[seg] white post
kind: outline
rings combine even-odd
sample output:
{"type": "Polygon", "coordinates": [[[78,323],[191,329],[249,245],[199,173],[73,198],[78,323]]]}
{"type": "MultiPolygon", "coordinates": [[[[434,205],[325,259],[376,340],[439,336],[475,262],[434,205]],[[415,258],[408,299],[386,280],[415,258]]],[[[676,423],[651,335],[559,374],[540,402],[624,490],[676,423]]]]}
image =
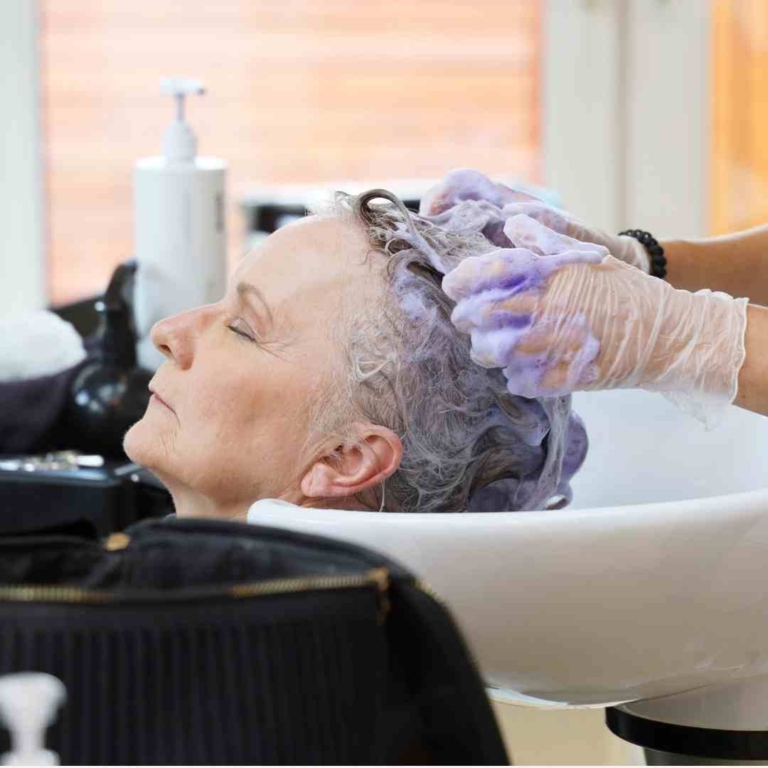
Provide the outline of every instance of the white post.
{"type": "Polygon", "coordinates": [[[545,7],[543,63],[543,138],[545,185],[560,193],[564,208],[596,226],[615,231],[624,221],[624,174],[625,146],[623,102],[625,68],[623,64],[625,0],[547,0],[545,7]]]}
{"type": "Polygon", "coordinates": [[[1,0],[0,5],[0,316],[46,306],[45,245],[42,148],[40,113],[37,2],[33,0],[1,0]]]}
{"type": "Polygon", "coordinates": [[[656,237],[695,237],[708,235],[708,205],[710,110],[711,3],[704,0],[629,0],[626,104],[627,116],[627,137],[626,226],[650,230],[656,237]]]}

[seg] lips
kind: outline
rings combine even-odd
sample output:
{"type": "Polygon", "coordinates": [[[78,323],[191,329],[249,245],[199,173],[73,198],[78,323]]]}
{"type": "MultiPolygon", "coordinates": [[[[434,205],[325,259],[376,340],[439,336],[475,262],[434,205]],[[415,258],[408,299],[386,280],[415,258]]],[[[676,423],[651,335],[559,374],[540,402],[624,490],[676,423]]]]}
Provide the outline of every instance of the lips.
{"type": "Polygon", "coordinates": [[[155,390],[150,387],[149,391],[152,393],[152,397],[159,403],[166,408],[175,413],[173,409],[168,403],[168,402],[161,397],[155,390]]]}

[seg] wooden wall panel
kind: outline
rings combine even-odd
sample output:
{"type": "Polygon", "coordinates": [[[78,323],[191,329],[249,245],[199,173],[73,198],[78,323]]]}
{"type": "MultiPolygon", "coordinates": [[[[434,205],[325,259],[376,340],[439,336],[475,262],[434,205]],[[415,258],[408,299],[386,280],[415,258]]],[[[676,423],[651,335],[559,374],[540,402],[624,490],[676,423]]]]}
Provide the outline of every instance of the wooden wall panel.
{"type": "Polygon", "coordinates": [[[710,211],[711,230],[713,234],[722,234],[768,222],[768,141],[765,136],[768,123],[768,4],[763,0],[713,0],[712,60],[712,105],[710,211]]]}
{"type": "Polygon", "coordinates": [[[186,0],[103,0],[99,2],[40,0],[48,200],[50,298],[56,304],[102,290],[113,267],[132,253],[132,165],[137,157],[159,153],[162,133],[172,114],[171,100],[158,94],[161,75],[195,76],[207,83],[209,94],[190,103],[188,113],[200,138],[200,153],[221,156],[230,164],[228,191],[231,257],[240,256],[243,240],[237,201],[252,185],[267,183],[438,177],[451,168],[471,165],[491,174],[541,181],[539,90],[541,0],[417,0],[409,2],[361,2],[357,0],[186,0]]]}

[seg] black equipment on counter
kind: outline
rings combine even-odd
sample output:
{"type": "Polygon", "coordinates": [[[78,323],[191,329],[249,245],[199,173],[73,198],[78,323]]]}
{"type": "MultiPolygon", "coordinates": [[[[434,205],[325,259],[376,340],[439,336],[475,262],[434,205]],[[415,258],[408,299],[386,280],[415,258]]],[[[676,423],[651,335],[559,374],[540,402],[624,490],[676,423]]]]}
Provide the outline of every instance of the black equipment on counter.
{"type": "Polygon", "coordinates": [[[26,379],[0,381],[0,456],[78,449],[84,452],[127,462],[122,446],[123,437],[130,426],[143,416],[149,401],[148,385],[153,373],[137,366],[132,306],[133,281],[136,268],[135,262],[129,261],[116,267],[104,297],[56,309],[56,314],[72,324],[83,338],[87,356],[85,360],[66,370],[26,379]]]}
{"type": "Polygon", "coordinates": [[[144,415],[150,396],[148,385],[153,373],[137,366],[136,347],[132,302],[136,262],[128,261],[116,267],[104,296],[92,302],[83,302],[71,318],[62,307],[58,314],[72,322],[82,320],[91,304],[91,321],[74,326],[82,336],[94,328],[93,318],[98,317],[98,326],[84,341],[88,358],[76,366],[54,375],[25,380],[0,383],[0,399],[7,407],[0,410],[0,536],[45,531],[88,531],[104,536],[145,518],[174,512],[170,494],[151,472],[130,462],[121,447],[126,431],[144,415]]]}
{"type": "Polygon", "coordinates": [[[129,261],[117,266],[103,299],[96,303],[96,309],[101,315],[99,329],[86,341],[89,352],[88,360],[72,382],[69,398],[58,427],[63,447],[77,449],[125,460],[122,443],[126,431],[144,415],[150,398],[148,387],[153,373],[137,366],[136,347],[136,336],[133,323],[132,296],[136,262],[129,261]]]}
{"type": "Polygon", "coordinates": [[[97,455],[84,455],[74,451],[62,451],[39,456],[3,457],[0,461],[0,536],[34,533],[45,531],[89,531],[98,536],[105,536],[146,518],[165,515],[174,512],[170,494],[158,479],[147,470],[133,463],[110,460],[97,455]]]}
{"type": "MultiPolygon", "coordinates": [[[[47,734],[46,747],[59,753],[63,764],[501,764],[509,761],[483,684],[458,630],[445,607],[402,566],[373,551],[323,537],[234,522],[170,519],[145,521],[101,543],[83,538],[57,536],[0,538],[0,676],[23,670],[53,674],[66,685],[67,699],[47,734]]],[[[1,732],[0,753],[7,748],[7,733],[1,732]]]]}

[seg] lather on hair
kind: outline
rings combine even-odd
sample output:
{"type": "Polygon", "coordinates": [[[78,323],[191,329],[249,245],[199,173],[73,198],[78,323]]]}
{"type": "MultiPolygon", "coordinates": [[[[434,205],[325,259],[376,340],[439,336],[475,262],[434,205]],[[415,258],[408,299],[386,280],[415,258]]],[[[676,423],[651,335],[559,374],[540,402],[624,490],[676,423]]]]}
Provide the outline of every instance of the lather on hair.
{"type": "MultiPolygon", "coordinates": [[[[396,335],[401,365],[394,376],[368,377],[361,383],[376,395],[368,398],[366,417],[404,434],[403,460],[399,469],[387,481],[387,499],[394,499],[394,511],[487,512],[548,509],[564,507],[572,498],[570,481],[583,462],[588,448],[587,432],[581,420],[572,412],[570,396],[531,399],[509,394],[502,369],[477,365],[472,359],[469,337],[451,325],[455,303],[442,288],[444,277],[471,256],[513,246],[504,233],[507,204],[535,198],[495,183],[477,171],[460,170],[449,174],[422,198],[419,215],[409,212],[393,192],[375,188],[353,198],[341,194],[336,203],[348,206],[366,233],[373,249],[385,255],[389,292],[407,321],[398,323],[396,335]],[[383,406],[390,392],[400,395],[399,418],[393,418],[383,406]]],[[[375,330],[382,336],[388,313],[377,312],[375,330]]],[[[371,344],[365,348],[365,360],[371,364],[371,344]]],[[[380,355],[375,359],[383,370],[384,358],[380,355]]]]}
{"type": "MultiPolygon", "coordinates": [[[[108,539],[106,548],[94,539],[61,536],[0,538],[0,675],[18,671],[48,672],[66,684],[67,701],[47,735],[46,746],[58,752],[64,764],[388,764],[398,763],[501,764],[508,759],[479,675],[447,610],[402,566],[369,550],[322,537],[233,522],[178,520],[146,521],[108,539]]],[[[0,752],[8,750],[7,733],[0,734],[0,752]]]]}

